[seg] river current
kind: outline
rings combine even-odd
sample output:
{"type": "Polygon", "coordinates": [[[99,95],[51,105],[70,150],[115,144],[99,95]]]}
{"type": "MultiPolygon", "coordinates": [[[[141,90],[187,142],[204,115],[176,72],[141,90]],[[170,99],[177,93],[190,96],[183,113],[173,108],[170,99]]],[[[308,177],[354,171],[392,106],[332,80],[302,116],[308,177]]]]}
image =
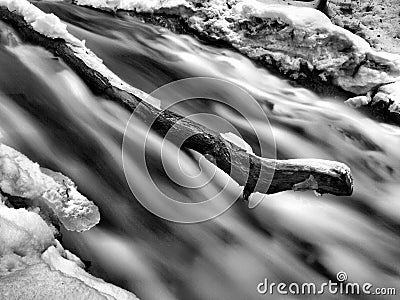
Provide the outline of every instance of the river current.
{"type": "MultiPolygon", "coordinates": [[[[263,142],[270,145],[267,152],[280,158],[318,158],[345,162],[354,174],[354,194],[350,197],[316,196],[311,192],[302,193],[290,191],[264,197],[261,204],[251,210],[241,198],[223,214],[208,221],[192,224],[180,224],[159,218],[144,208],[134,196],[142,193],[149,197],[155,197],[148,188],[148,180],[140,166],[135,150],[138,132],[129,132],[126,137],[133,145],[122,160],[122,139],[130,114],[116,104],[93,94],[85,84],[66,64],[43,49],[22,42],[12,29],[0,22],[0,130],[4,136],[3,142],[16,148],[41,165],[64,173],[76,182],[80,191],[99,206],[102,218],[99,225],[84,234],[62,231],[64,247],[74,252],[86,262],[91,273],[135,293],[140,299],[262,299],[267,297],[257,292],[257,285],[266,278],[271,282],[312,282],[320,284],[335,279],[338,272],[346,272],[349,282],[370,282],[376,287],[397,287],[399,293],[400,251],[400,131],[398,127],[379,123],[343,104],[345,99],[319,96],[305,88],[295,87],[233,51],[204,44],[189,36],[177,35],[160,28],[144,24],[130,16],[117,16],[63,3],[41,1],[38,6],[57,15],[68,24],[68,29],[102,59],[108,67],[129,84],[148,93],[169,83],[187,78],[206,77],[220,79],[239,86],[252,96],[268,117],[270,125],[260,121],[252,105],[240,105],[240,113],[250,116],[248,121],[258,129],[273,132],[263,142]],[[129,189],[123,169],[137,179],[135,194],[129,189]]],[[[195,120],[224,133],[232,124],[256,152],[259,145],[248,124],[220,102],[194,99],[185,102],[176,109],[184,115],[204,114],[195,120]]],[[[161,141],[153,132],[154,140],[148,153],[150,157],[149,172],[163,191],[180,202],[197,202],[209,198],[220,186],[225,177],[221,174],[202,188],[191,189],[180,186],[164,173],[159,155],[161,141]]],[[[236,107],[241,100],[222,88],[224,84],[207,86],[208,93],[236,107]]],[[[198,163],[187,153],[182,153],[182,165],[189,174],[198,172],[198,163]]],[[[291,297],[275,294],[270,299],[287,299],[291,297]]],[[[173,153],[177,148],[170,143],[165,150],[173,153]]],[[[324,295],[324,299],[336,299],[336,295],[324,295]]],[[[230,192],[223,196],[229,201],[230,192]]],[[[172,172],[181,172],[172,166],[172,172]]]]}

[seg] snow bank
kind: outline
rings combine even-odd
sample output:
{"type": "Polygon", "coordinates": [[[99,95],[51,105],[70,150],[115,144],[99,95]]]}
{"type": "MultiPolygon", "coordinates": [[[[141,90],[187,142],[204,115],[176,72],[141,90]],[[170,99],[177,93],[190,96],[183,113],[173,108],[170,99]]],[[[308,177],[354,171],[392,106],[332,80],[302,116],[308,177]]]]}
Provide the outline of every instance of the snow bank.
{"type": "Polygon", "coordinates": [[[5,193],[15,196],[19,196],[25,198],[36,198],[44,194],[45,191],[55,189],[57,185],[54,180],[42,173],[38,164],[32,162],[25,156],[10,147],[0,143],[0,189],[5,193]]]}
{"type": "MultiPolygon", "coordinates": [[[[0,201],[0,287],[2,283],[1,277],[6,276],[14,272],[25,269],[27,265],[40,262],[40,254],[55,243],[53,233],[50,228],[37,213],[23,209],[15,209],[7,207],[0,201]]],[[[2,297],[0,292],[0,299],[10,299],[2,297]]]]}
{"type": "MultiPolygon", "coordinates": [[[[64,249],[56,239],[50,226],[39,215],[40,210],[36,208],[31,211],[24,209],[16,209],[8,207],[4,204],[7,198],[0,193],[0,299],[97,299],[122,300],[137,299],[135,295],[108,283],[89,274],[83,269],[84,265],[77,256],[64,249]]],[[[37,185],[44,181],[46,188],[49,181],[52,188],[62,180],[68,186],[73,186],[72,181],[61,174],[47,170],[51,177],[41,173],[38,165],[31,162],[23,155],[4,145],[1,145],[0,164],[0,177],[3,183],[1,190],[5,187],[11,192],[15,192],[19,194],[35,196],[42,191],[37,185]]],[[[72,206],[64,201],[65,209],[70,209],[75,206],[87,208],[87,203],[76,203],[72,206]]],[[[76,191],[70,190],[70,198],[80,197],[76,191]]],[[[45,194],[50,192],[46,189],[45,194]]]]}
{"type": "Polygon", "coordinates": [[[361,95],[363,96],[358,96],[350,98],[349,99],[345,101],[345,104],[353,108],[360,108],[360,107],[368,105],[371,101],[371,98],[368,96],[361,95]]]}
{"type": "Polygon", "coordinates": [[[94,289],[104,296],[109,299],[125,300],[134,299],[138,299],[135,295],[120,288],[112,285],[102,280],[91,275],[82,269],[78,262],[63,257],[65,251],[61,246],[57,247],[51,246],[41,255],[41,259],[49,265],[51,270],[55,270],[60,272],[64,274],[69,277],[76,278],[83,282],[88,286],[94,289]]]}
{"type": "Polygon", "coordinates": [[[88,6],[97,8],[101,8],[124,10],[134,10],[138,12],[152,12],[161,8],[172,8],[181,6],[186,7],[191,7],[187,0],[145,0],[147,1],[139,0],[75,0],[76,4],[84,6],[88,6]]]}
{"type": "Polygon", "coordinates": [[[388,108],[389,112],[394,113],[399,116],[400,116],[400,81],[398,81],[393,83],[381,86],[379,88],[377,92],[374,96],[372,100],[372,105],[378,104],[378,102],[381,106],[383,102],[388,108]]]}
{"type": "Polygon", "coordinates": [[[135,295],[129,292],[105,282],[89,274],[83,269],[84,265],[76,256],[64,249],[54,237],[52,231],[37,213],[23,209],[15,209],[7,207],[0,202],[0,299],[88,299],[131,300],[137,299],[135,295]]]}
{"type": "MultiPolygon", "coordinates": [[[[281,64],[284,69],[299,71],[301,64],[306,64],[310,70],[315,70],[319,72],[322,79],[329,76],[339,86],[345,90],[358,94],[364,94],[379,85],[400,80],[400,56],[383,52],[375,52],[364,39],[334,24],[322,13],[314,9],[276,5],[265,5],[256,1],[245,1],[238,4],[233,8],[234,14],[239,15],[241,19],[248,20],[255,17],[261,18],[264,22],[276,20],[283,27],[287,25],[287,27],[271,33],[275,38],[263,38],[256,35],[256,46],[264,46],[259,55],[269,55],[281,64]],[[267,42],[275,46],[276,47],[268,47],[267,42]]],[[[246,40],[242,42],[233,42],[239,47],[249,50],[244,44],[246,40]]],[[[246,39],[251,43],[255,39],[246,39]]]]}
{"type": "Polygon", "coordinates": [[[266,5],[256,1],[250,1],[246,2],[241,2],[233,8],[233,12],[240,15],[244,18],[249,18],[256,17],[274,20],[279,20],[298,30],[311,33],[322,33],[327,36],[338,36],[346,39],[353,44],[354,50],[366,52],[370,50],[370,46],[365,40],[345,29],[331,23],[330,19],[324,14],[318,10],[306,7],[301,7],[277,5],[266,5]]]}
{"type": "Polygon", "coordinates": [[[253,0],[212,0],[201,2],[192,0],[182,1],[145,1],[131,0],[117,1],[95,0],[76,0],[77,4],[90,6],[102,9],[121,9],[134,11],[140,13],[179,14],[188,27],[194,30],[203,37],[227,42],[242,53],[253,59],[278,66],[283,73],[287,73],[295,78],[307,76],[303,73],[304,65],[323,81],[328,79],[345,90],[361,95],[378,86],[400,80],[400,55],[374,51],[365,40],[347,30],[335,25],[322,13],[312,8],[283,5],[272,5],[253,0]],[[178,9],[183,6],[188,9],[178,9]]]}
{"type": "Polygon", "coordinates": [[[94,289],[88,286],[76,278],[66,276],[57,271],[52,271],[46,263],[38,262],[38,263],[26,266],[24,269],[10,274],[0,279],[0,299],[14,300],[27,299],[53,299],[74,300],[79,299],[102,300],[114,300],[117,298],[111,297],[106,297],[94,289]]]}
{"type": "Polygon", "coordinates": [[[380,112],[384,114],[391,120],[396,120],[400,119],[400,81],[380,86],[372,96],[372,92],[362,96],[358,96],[348,99],[345,103],[351,107],[355,108],[359,108],[363,106],[377,107],[382,111],[380,112]]]}
{"type": "MultiPolygon", "coordinates": [[[[38,214],[24,209],[14,209],[6,207],[5,205],[0,203],[0,257],[8,254],[12,254],[16,253],[20,256],[28,256],[37,253],[41,253],[51,245],[54,244],[54,239],[53,232],[38,214]]],[[[4,269],[0,270],[0,275],[5,271],[4,269]]]]}
{"type": "Polygon", "coordinates": [[[0,187],[1,191],[10,195],[38,201],[51,208],[60,221],[68,230],[79,231],[88,230],[99,222],[100,216],[98,209],[92,202],[78,192],[73,182],[68,178],[59,173],[52,172],[48,170],[40,169],[39,165],[30,160],[25,156],[12,148],[0,143],[0,187]],[[47,172],[46,175],[43,171],[47,172]]]}

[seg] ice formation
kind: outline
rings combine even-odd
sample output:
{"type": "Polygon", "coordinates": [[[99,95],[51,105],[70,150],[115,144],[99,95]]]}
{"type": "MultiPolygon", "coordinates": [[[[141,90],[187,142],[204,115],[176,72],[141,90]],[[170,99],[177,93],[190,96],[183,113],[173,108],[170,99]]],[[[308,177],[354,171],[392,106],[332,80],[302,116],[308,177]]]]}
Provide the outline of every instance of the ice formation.
{"type": "Polygon", "coordinates": [[[365,40],[347,30],[335,25],[321,12],[312,8],[282,5],[272,5],[253,0],[212,0],[201,2],[192,0],[180,1],[155,1],[123,0],[117,1],[97,0],[76,0],[75,4],[95,7],[102,9],[114,9],[129,10],[138,13],[153,13],[159,16],[178,15],[186,26],[204,38],[226,42],[247,56],[255,60],[273,64],[283,72],[288,73],[295,78],[305,76],[304,67],[315,73],[322,80],[331,79],[333,83],[346,90],[359,95],[363,95],[372,89],[381,85],[400,80],[400,56],[395,54],[374,51],[365,40]]]}
{"type": "Polygon", "coordinates": [[[62,174],[49,171],[45,174],[38,164],[31,161],[24,155],[12,148],[4,144],[0,144],[0,190],[8,195],[20,197],[32,200],[37,200],[43,203],[49,207],[59,219],[62,224],[69,230],[80,231],[88,230],[99,222],[100,216],[98,209],[92,202],[78,192],[75,186],[71,180],[62,174]]]}
{"type": "Polygon", "coordinates": [[[86,299],[133,300],[137,299],[135,295],[91,275],[83,269],[84,265],[79,258],[63,248],[55,238],[51,229],[36,212],[23,209],[16,209],[10,208],[0,201],[0,299],[86,299]]]}

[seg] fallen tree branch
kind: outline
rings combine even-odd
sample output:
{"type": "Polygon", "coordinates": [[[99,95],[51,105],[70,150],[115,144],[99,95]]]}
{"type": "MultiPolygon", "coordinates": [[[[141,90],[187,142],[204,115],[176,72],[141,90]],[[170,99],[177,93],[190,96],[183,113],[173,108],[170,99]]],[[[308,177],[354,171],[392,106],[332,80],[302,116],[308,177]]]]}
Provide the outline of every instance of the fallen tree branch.
{"type": "Polygon", "coordinates": [[[190,136],[181,146],[197,151],[234,179],[239,185],[244,186],[244,196],[245,200],[253,192],[268,194],[289,190],[299,190],[310,189],[322,194],[327,193],[338,195],[352,195],[353,181],[350,169],[342,163],[322,160],[277,160],[262,158],[248,153],[241,148],[223,138],[220,134],[168,110],[162,110],[153,105],[156,101],[147,104],[148,99],[144,93],[127,85],[108,69],[101,62],[93,53],[82,45],[74,45],[60,38],[49,38],[39,33],[17,13],[0,7],[0,17],[15,28],[24,40],[43,47],[55,55],[61,58],[83,79],[93,92],[118,103],[132,112],[141,103],[140,117],[145,122],[152,119],[156,116],[152,129],[162,136],[168,135],[172,142],[179,139],[183,136],[190,136]]]}

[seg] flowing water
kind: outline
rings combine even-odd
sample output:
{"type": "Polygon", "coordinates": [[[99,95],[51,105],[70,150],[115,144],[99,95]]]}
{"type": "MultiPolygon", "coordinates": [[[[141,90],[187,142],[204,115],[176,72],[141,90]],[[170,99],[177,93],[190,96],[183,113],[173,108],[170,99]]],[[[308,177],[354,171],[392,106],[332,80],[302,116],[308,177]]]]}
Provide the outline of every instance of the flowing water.
{"type": "MultiPolygon", "coordinates": [[[[1,23],[0,54],[0,130],[4,134],[3,142],[18,149],[43,166],[60,171],[72,178],[83,193],[100,207],[102,219],[97,227],[85,233],[62,232],[64,246],[85,260],[91,273],[131,291],[143,299],[260,299],[268,297],[257,293],[257,284],[265,279],[276,282],[310,282],[321,283],[334,278],[339,271],[346,271],[350,282],[370,282],[376,287],[400,287],[400,188],[399,184],[400,172],[400,128],[378,123],[345,106],[342,99],[321,97],[303,88],[296,88],[233,51],[205,45],[190,37],[177,35],[142,23],[129,16],[115,16],[62,3],[40,2],[39,6],[44,10],[53,12],[68,24],[69,31],[79,38],[102,59],[108,67],[133,86],[149,93],[166,84],[184,78],[203,76],[223,79],[242,87],[254,97],[268,116],[274,137],[262,141],[270,145],[271,156],[276,149],[278,158],[317,158],[341,161],[349,165],[354,174],[355,190],[352,197],[316,196],[312,193],[286,192],[268,196],[254,209],[249,209],[241,199],[223,214],[209,221],[195,224],[179,224],[161,219],[144,209],[135,198],[126,181],[123,168],[136,179],[135,192],[156,198],[148,188],[148,180],[140,166],[135,151],[135,142],[141,133],[141,127],[129,132],[126,137],[132,144],[132,150],[125,153],[124,165],[121,156],[123,134],[130,115],[116,104],[93,94],[72,70],[61,61],[42,49],[22,42],[10,28],[1,23]]],[[[152,132],[153,142],[148,154],[152,158],[149,171],[165,193],[182,202],[195,202],[207,199],[218,189],[224,177],[220,173],[202,189],[191,189],[180,187],[164,174],[159,155],[161,140],[152,132]]],[[[208,113],[220,117],[219,121],[206,124],[225,132],[225,122],[233,125],[257,152],[258,143],[248,125],[225,105],[214,101],[194,100],[185,102],[178,110],[185,114],[208,113]]],[[[216,85],[211,85],[208,92],[236,105],[240,99],[216,85]]],[[[198,172],[198,163],[188,154],[182,154],[182,166],[190,172],[198,172]]],[[[254,117],[249,123],[261,130],[270,130],[267,124],[254,117]]],[[[252,116],[252,105],[241,105],[241,113],[252,116]]],[[[232,186],[224,196],[224,201],[233,196],[236,187],[232,186]]],[[[167,152],[176,150],[175,146],[167,144],[167,152]]],[[[271,299],[291,298],[274,294],[271,299]]],[[[325,295],[324,299],[340,297],[325,295]]]]}

